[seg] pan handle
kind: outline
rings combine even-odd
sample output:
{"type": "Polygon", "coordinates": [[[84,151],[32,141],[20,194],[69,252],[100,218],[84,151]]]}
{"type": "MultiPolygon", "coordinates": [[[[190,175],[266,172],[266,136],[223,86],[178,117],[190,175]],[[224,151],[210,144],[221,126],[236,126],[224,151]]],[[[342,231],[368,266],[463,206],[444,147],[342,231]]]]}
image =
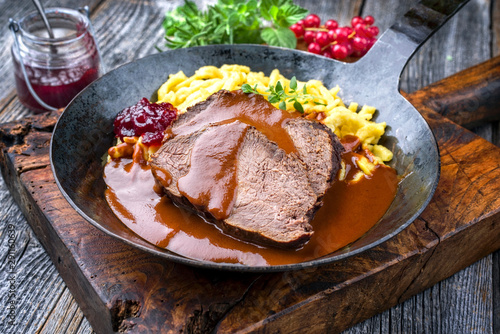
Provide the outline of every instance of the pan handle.
{"type": "Polygon", "coordinates": [[[385,73],[391,73],[397,76],[396,84],[399,84],[399,77],[404,67],[410,58],[426,40],[432,36],[437,30],[461,8],[470,0],[423,0],[413,7],[393,24],[378,40],[368,53],[356,63],[360,65],[364,64],[373,68],[373,66],[382,66],[386,69],[385,73]]]}

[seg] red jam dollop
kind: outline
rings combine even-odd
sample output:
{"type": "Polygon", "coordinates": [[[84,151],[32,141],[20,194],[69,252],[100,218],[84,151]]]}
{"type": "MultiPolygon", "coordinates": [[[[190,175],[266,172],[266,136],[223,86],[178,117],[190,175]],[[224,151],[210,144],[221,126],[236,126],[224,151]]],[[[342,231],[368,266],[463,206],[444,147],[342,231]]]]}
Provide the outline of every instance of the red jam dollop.
{"type": "Polygon", "coordinates": [[[165,129],[167,129],[177,117],[177,109],[171,104],[166,102],[156,103],[149,102],[147,98],[143,98],[135,105],[124,109],[118,114],[114,122],[114,130],[116,137],[137,137],[142,136],[142,143],[149,146],[160,145],[163,138],[165,129]]]}

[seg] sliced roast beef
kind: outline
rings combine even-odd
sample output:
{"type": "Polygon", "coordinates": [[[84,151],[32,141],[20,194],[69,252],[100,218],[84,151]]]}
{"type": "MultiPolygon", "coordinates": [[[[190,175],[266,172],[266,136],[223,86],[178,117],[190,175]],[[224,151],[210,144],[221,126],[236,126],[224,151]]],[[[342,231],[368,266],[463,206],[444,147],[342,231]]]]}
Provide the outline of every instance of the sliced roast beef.
{"type": "MultiPolygon", "coordinates": [[[[227,233],[244,240],[261,244],[289,248],[300,247],[309,240],[313,233],[310,223],[315,213],[322,204],[322,198],[330,186],[339,168],[342,146],[330,130],[320,123],[302,118],[289,118],[284,121],[283,127],[295,146],[295,150],[288,153],[254,126],[248,124],[240,117],[194,127],[194,120],[200,113],[217,113],[221,104],[235,98],[246,99],[246,93],[221,91],[213,95],[206,101],[194,106],[181,116],[174,126],[178,130],[176,134],[167,135],[162,146],[151,160],[153,174],[168,196],[175,202],[182,206],[196,211],[209,220],[215,223],[227,233]],[[189,179],[193,171],[200,177],[194,186],[202,198],[210,190],[204,189],[203,174],[205,169],[210,170],[212,164],[220,163],[223,159],[230,159],[220,164],[235,167],[234,192],[228,192],[232,197],[228,211],[221,215],[210,207],[212,201],[200,202],[185,192],[185,179],[189,179]],[[222,146],[233,137],[223,135],[237,132],[242,134],[236,154],[220,159],[221,152],[209,153],[204,163],[195,162],[200,153],[207,149],[207,143],[222,146]]],[[[270,104],[259,95],[249,95],[250,103],[270,104]]],[[[225,180],[217,182],[230,182],[225,180]]]]}
{"type": "MultiPolygon", "coordinates": [[[[308,175],[312,186],[317,195],[321,197],[325,194],[338,170],[340,166],[340,154],[344,149],[336,135],[323,124],[316,121],[297,117],[286,122],[285,127],[291,138],[297,150],[299,157],[306,165],[309,171],[308,175]],[[331,163],[325,162],[331,160],[331,163]]],[[[244,94],[240,91],[236,92],[231,92],[222,90],[210,96],[206,101],[198,103],[187,110],[190,111],[180,115],[179,119],[174,123],[173,127],[177,128],[192,121],[198,114],[211,108],[218,100],[227,98],[237,93],[244,94]]]]}
{"type": "Polygon", "coordinates": [[[330,187],[332,182],[340,167],[340,156],[344,149],[336,135],[323,124],[316,121],[310,120],[303,118],[294,118],[285,123],[285,128],[293,141],[298,153],[299,158],[304,162],[307,168],[307,173],[312,187],[318,197],[322,198],[326,192],[330,187]]]}

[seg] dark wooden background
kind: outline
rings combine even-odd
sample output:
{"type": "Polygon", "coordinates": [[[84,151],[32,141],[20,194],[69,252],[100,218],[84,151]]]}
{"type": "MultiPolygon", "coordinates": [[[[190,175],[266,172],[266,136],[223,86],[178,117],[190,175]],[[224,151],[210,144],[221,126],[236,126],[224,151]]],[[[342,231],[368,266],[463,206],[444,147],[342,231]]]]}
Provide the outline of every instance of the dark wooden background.
{"type": "MultiPolygon", "coordinates": [[[[0,179],[0,333],[90,333],[92,329],[10,195],[2,178],[0,179]],[[10,246],[15,252],[15,295],[17,303],[14,327],[7,326],[8,316],[9,279],[7,255],[10,246]],[[16,236],[15,243],[9,242],[9,233],[13,230],[16,236]]],[[[431,288],[388,310],[349,329],[346,333],[500,333],[500,252],[497,251],[431,288]]],[[[400,87],[407,92],[412,92],[436,81],[498,55],[500,47],[500,1],[472,0],[417,52],[403,73],[400,87]]],[[[108,70],[135,59],[157,52],[155,46],[163,46],[161,22],[165,12],[175,7],[183,1],[95,0],[84,1],[71,0],[51,1],[44,1],[46,6],[60,6],[74,8],[88,4],[92,11],[92,19],[108,70]]],[[[30,0],[0,0],[0,106],[0,123],[19,119],[31,113],[17,101],[13,79],[10,49],[12,38],[7,27],[9,17],[17,19],[34,8],[30,0]]],[[[305,1],[295,1],[325,19],[332,18],[337,19],[341,25],[347,24],[353,15],[373,15],[382,32],[392,24],[397,16],[405,12],[414,1],[378,0],[335,1],[331,0],[305,1]]],[[[476,133],[500,147],[499,125],[498,121],[473,129],[476,133]]],[[[196,1],[201,5],[214,1],[196,1]]]]}

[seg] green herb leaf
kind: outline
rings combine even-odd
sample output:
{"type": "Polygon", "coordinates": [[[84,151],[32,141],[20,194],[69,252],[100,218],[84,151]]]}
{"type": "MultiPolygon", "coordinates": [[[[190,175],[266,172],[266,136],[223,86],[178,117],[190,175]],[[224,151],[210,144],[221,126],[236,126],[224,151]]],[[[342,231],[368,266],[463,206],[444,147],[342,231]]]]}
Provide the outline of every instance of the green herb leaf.
{"type": "Polygon", "coordinates": [[[248,84],[243,84],[241,88],[244,93],[254,93],[254,91],[250,85],[248,84]]]}
{"type": "Polygon", "coordinates": [[[295,76],[293,76],[290,82],[290,89],[294,90],[294,92],[297,88],[297,81],[295,76]]]}
{"type": "Polygon", "coordinates": [[[242,85],[242,92],[259,94],[265,96],[270,103],[274,104],[279,102],[279,109],[286,110],[287,103],[285,102],[293,103],[294,109],[301,113],[304,113],[304,105],[309,103],[310,101],[317,105],[327,105],[317,100],[321,100],[321,98],[315,96],[307,93],[307,88],[305,84],[301,92],[296,91],[298,84],[295,75],[290,81],[290,89],[288,93],[286,92],[286,88],[279,80],[275,86],[271,85],[270,84],[264,95],[257,91],[257,85],[253,88],[247,84],[242,85]]]}
{"type": "Polygon", "coordinates": [[[279,109],[287,111],[286,110],[286,103],[285,101],[281,101],[279,104],[279,109]]]}
{"type": "Polygon", "coordinates": [[[266,28],[262,30],[261,35],[262,38],[267,44],[277,46],[289,48],[296,48],[297,40],[294,34],[289,28],[282,27],[278,28],[266,28]]]}
{"type": "Polygon", "coordinates": [[[303,107],[301,103],[297,101],[295,101],[293,105],[295,109],[301,113],[304,113],[304,111],[303,107]]]}
{"type": "Polygon", "coordinates": [[[268,101],[273,104],[279,102],[280,100],[279,96],[275,95],[271,95],[268,97],[268,101]]]}
{"type": "Polygon", "coordinates": [[[279,0],[261,0],[260,3],[260,11],[261,15],[265,20],[270,21],[272,20],[272,18],[270,14],[270,10],[272,6],[278,6],[279,2],[279,0]]]}
{"type": "Polygon", "coordinates": [[[269,12],[270,17],[272,21],[276,21],[279,12],[279,8],[278,7],[273,5],[273,6],[270,7],[269,12]]]}
{"type": "Polygon", "coordinates": [[[280,92],[284,91],[284,89],[281,83],[281,81],[279,81],[276,83],[275,90],[276,92],[280,92]]]}
{"type": "Polygon", "coordinates": [[[282,6],[281,9],[282,14],[281,15],[278,19],[279,19],[280,26],[284,27],[288,27],[302,19],[309,13],[308,10],[305,9],[299,6],[293,5],[294,4],[290,4],[288,5],[282,6]]]}

